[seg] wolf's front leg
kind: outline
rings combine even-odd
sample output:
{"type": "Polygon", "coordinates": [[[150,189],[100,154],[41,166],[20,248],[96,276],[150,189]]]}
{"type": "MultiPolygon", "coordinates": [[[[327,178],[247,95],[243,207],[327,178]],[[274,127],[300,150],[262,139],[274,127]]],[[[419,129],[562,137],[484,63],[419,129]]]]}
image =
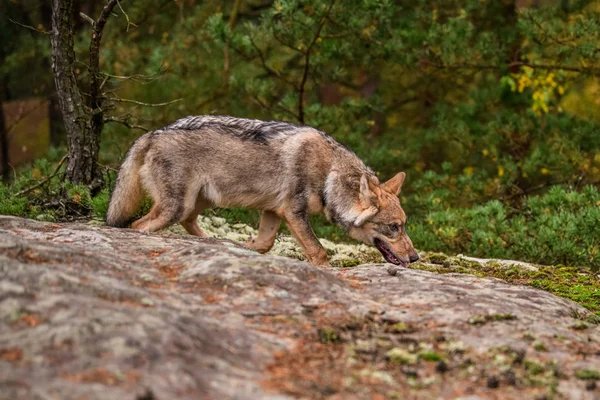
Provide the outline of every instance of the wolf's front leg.
{"type": "Polygon", "coordinates": [[[284,217],[287,225],[291,233],[303,249],[308,261],[312,264],[318,266],[324,266],[329,267],[330,265],[328,261],[326,252],[314,233],[309,223],[308,213],[295,213],[290,211],[285,213],[284,217]]]}
{"type": "Polygon", "coordinates": [[[262,254],[267,252],[273,247],[278,230],[281,223],[281,219],[277,214],[272,211],[264,210],[266,211],[262,211],[259,227],[258,237],[252,238],[245,242],[245,246],[257,251],[262,254]]]}

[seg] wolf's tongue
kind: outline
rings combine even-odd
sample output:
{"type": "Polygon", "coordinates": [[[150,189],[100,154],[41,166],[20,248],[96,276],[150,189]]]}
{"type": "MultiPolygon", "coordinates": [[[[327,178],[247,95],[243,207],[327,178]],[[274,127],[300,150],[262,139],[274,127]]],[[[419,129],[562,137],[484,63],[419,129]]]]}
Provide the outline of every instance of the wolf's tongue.
{"type": "Polygon", "coordinates": [[[375,245],[377,248],[383,255],[386,260],[387,261],[396,265],[403,264],[401,265],[406,266],[405,263],[398,259],[387,247],[381,240],[377,239],[375,241],[375,245]]]}

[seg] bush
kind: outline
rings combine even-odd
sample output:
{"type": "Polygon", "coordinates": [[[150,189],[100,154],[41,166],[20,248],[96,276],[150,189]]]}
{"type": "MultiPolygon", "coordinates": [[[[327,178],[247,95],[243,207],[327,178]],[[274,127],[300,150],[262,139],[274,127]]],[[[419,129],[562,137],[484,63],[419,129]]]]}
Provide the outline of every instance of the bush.
{"type": "Polygon", "coordinates": [[[432,250],[450,253],[464,253],[469,255],[495,258],[516,259],[551,265],[559,264],[591,267],[597,270],[600,265],[600,225],[600,195],[594,186],[586,186],[582,192],[570,191],[558,186],[552,188],[545,194],[526,198],[520,209],[515,209],[498,201],[491,201],[470,209],[462,208],[430,212],[424,220],[417,221],[408,227],[409,234],[418,249],[432,250]]]}
{"type": "Polygon", "coordinates": [[[4,185],[0,183],[0,215],[6,215],[27,216],[29,211],[28,208],[28,202],[27,198],[15,196],[9,187],[4,185]]]}

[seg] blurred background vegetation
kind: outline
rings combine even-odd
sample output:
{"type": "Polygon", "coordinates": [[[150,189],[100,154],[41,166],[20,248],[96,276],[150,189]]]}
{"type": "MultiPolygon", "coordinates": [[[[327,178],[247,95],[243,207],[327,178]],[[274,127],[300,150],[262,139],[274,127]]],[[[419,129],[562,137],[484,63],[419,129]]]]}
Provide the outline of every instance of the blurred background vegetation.
{"type": "MultiPolygon", "coordinates": [[[[315,126],[349,146],[385,180],[401,169],[409,175],[400,198],[408,217],[408,232],[418,249],[596,268],[600,266],[600,100],[600,2],[568,0],[340,0],[318,1],[206,0],[121,1],[104,29],[100,57],[108,120],[102,134],[99,164],[107,186],[99,193],[61,181],[62,165],[58,164],[67,150],[53,82],[49,37],[51,10],[49,0],[13,0],[0,3],[0,101],[6,102],[34,97],[48,99],[52,150],[31,165],[9,170],[0,191],[0,214],[17,214],[46,220],[103,217],[114,174],[135,137],[187,115],[216,114],[287,121],[315,126]]],[[[79,13],[96,17],[105,5],[102,0],[75,1],[74,23],[77,75],[85,92],[91,26],[79,13]]],[[[316,218],[314,227],[319,236],[348,241],[341,231],[316,218]]],[[[242,210],[217,211],[231,220],[256,223],[259,214],[242,210]]]]}

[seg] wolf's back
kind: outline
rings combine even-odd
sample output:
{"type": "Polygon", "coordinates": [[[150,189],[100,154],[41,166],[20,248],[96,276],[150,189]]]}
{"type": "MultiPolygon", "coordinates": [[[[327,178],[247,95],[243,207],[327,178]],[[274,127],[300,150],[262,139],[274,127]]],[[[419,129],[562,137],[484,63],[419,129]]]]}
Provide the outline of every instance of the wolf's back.
{"type": "Polygon", "coordinates": [[[138,139],[132,146],[128,152],[124,161],[119,170],[115,186],[111,197],[106,220],[107,225],[117,227],[125,227],[127,223],[135,214],[139,207],[143,194],[139,173],[147,147],[148,137],[148,133],[138,139]]]}

